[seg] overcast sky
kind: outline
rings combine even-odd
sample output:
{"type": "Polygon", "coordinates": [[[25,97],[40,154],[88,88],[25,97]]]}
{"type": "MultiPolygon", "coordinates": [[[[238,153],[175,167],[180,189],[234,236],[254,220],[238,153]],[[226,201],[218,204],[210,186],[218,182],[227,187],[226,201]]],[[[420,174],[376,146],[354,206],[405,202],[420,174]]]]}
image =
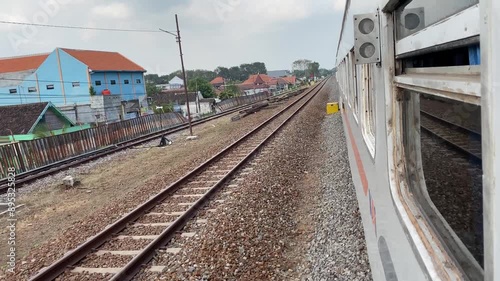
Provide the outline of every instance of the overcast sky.
{"type": "MultiPolygon", "coordinates": [[[[0,20],[49,24],[108,28],[157,30],[159,28],[175,31],[175,14],[179,14],[184,49],[186,68],[214,70],[218,66],[231,66],[258,61],[266,62],[268,70],[289,69],[294,60],[303,58],[318,61],[324,68],[333,68],[345,0],[124,0],[120,1],[84,0],[18,0],[14,1],[2,1],[0,20]]],[[[145,68],[151,73],[166,74],[181,68],[176,41],[173,36],[163,33],[104,32],[100,31],[74,30],[20,26],[0,24],[0,35],[5,40],[0,40],[0,57],[5,57],[50,52],[57,47],[114,51],[119,52],[145,68]]]]}

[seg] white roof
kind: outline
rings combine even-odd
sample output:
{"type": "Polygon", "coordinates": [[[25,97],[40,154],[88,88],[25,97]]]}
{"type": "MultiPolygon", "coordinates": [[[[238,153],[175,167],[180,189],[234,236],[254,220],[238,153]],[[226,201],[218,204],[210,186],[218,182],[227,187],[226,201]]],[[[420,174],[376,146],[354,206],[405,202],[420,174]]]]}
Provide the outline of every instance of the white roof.
{"type": "Polygon", "coordinates": [[[184,83],[182,79],[178,77],[175,77],[169,81],[169,84],[184,85],[184,83]]]}

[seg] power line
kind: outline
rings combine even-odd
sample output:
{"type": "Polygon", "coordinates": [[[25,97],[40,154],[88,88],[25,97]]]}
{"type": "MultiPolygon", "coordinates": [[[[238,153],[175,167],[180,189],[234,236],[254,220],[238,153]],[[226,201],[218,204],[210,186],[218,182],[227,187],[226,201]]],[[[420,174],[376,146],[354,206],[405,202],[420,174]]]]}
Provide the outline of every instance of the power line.
{"type": "Polygon", "coordinates": [[[44,27],[53,28],[74,29],[85,30],[106,31],[119,32],[129,32],[150,33],[159,33],[163,31],[158,30],[136,29],[124,29],[104,28],[100,28],[88,27],[78,26],[60,25],[56,25],[40,24],[23,22],[3,21],[0,20],[0,23],[5,24],[17,25],[30,26],[44,27]]]}

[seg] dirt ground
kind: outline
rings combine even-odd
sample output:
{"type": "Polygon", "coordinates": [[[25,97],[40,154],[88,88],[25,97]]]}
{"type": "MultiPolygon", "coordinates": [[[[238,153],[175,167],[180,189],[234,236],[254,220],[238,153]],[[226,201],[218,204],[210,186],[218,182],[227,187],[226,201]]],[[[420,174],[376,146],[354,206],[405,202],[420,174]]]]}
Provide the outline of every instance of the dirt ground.
{"type": "MultiPolygon", "coordinates": [[[[262,111],[236,122],[231,122],[232,115],[209,122],[194,128],[194,133],[200,138],[194,141],[186,141],[187,131],[169,137],[174,140],[174,144],[165,148],[149,147],[158,144],[159,140],[149,144],[142,148],[127,150],[116,155],[96,165],[92,169],[76,174],[77,179],[82,182],[77,188],[67,189],[61,186],[62,179],[66,173],[62,173],[44,187],[19,196],[16,201],[18,205],[25,204],[17,213],[16,242],[17,262],[29,272],[37,268],[30,268],[29,263],[35,263],[39,256],[39,252],[26,257],[29,252],[52,240],[51,244],[55,244],[53,239],[68,231],[82,232],[82,237],[63,245],[57,244],[62,253],[73,248],[83,239],[98,232],[104,226],[111,223],[136,205],[164,188],[176,179],[187,173],[189,168],[194,168],[240,137],[246,132],[285,106],[284,104],[278,107],[262,111]],[[86,218],[91,220],[94,213],[98,213],[95,224],[90,227],[81,221],[86,218]],[[103,212],[110,215],[102,216],[103,212]],[[137,198],[133,198],[136,191],[137,198]]],[[[8,253],[8,246],[7,242],[8,232],[7,228],[1,228],[0,253],[4,253],[8,253]]],[[[7,257],[1,254],[0,259],[1,268],[5,268],[7,257]]],[[[0,225],[8,225],[5,216],[0,219],[0,225]]],[[[45,264],[57,257],[47,257],[45,264]]]]}

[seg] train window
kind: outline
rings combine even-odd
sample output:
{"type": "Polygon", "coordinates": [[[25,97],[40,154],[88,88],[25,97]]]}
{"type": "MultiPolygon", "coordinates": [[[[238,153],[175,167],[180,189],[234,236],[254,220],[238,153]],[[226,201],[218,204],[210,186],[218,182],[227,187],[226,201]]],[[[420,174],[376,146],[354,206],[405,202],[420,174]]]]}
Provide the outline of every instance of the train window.
{"type": "Polygon", "coordinates": [[[407,179],[412,193],[424,213],[438,234],[448,250],[449,254],[453,256],[467,276],[472,280],[482,280],[483,252],[482,173],[481,160],[481,108],[477,106],[406,90],[405,89],[403,101],[403,137],[407,166],[407,179]]]}
{"type": "Polygon", "coordinates": [[[375,154],[375,105],[373,83],[373,69],[371,64],[365,64],[358,67],[359,72],[358,87],[361,97],[362,126],[363,136],[371,154],[374,156],[375,154]]]}
{"type": "Polygon", "coordinates": [[[397,40],[401,39],[419,31],[426,27],[438,22],[472,6],[479,3],[479,0],[445,0],[439,1],[439,8],[436,8],[436,2],[427,0],[412,0],[409,4],[399,9],[396,14],[397,26],[397,40]]]}
{"type": "Polygon", "coordinates": [[[354,79],[352,79],[351,86],[351,90],[353,102],[353,111],[355,120],[359,123],[358,116],[359,112],[359,108],[358,87],[358,75],[357,66],[354,61],[354,51],[351,51],[350,55],[350,59],[349,64],[350,62],[351,68],[350,77],[354,77],[354,79]]]}

